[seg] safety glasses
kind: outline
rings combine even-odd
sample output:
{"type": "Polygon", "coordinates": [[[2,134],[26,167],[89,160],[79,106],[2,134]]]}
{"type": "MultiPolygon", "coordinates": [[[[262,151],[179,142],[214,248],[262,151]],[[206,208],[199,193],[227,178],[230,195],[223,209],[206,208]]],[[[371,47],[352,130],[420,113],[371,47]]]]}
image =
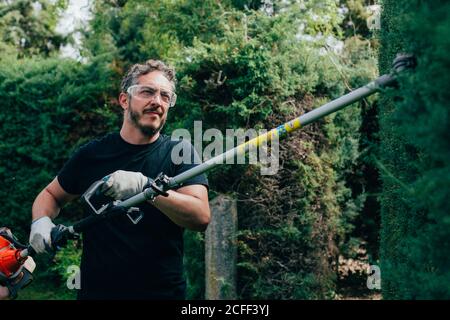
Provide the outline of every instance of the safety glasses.
{"type": "Polygon", "coordinates": [[[132,97],[137,98],[141,100],[148,101],[155,99],[159,91],[159,95],[162,103],[169,106],[169,107],[173,107],[176,103],[177,95],[173,92],[147,85],[134,85],[127,88],[127,93],[131,95],[132,97]]]}

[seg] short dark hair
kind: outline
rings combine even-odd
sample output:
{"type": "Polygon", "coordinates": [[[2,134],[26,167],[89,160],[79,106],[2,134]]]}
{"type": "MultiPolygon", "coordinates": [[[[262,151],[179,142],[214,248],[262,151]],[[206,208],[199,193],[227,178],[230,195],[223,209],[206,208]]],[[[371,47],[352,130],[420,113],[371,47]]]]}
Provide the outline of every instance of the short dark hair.
{"type": "Polygon", "coordinates": [[[172,84],[173,90],[175,93],[176,79],[175,70],[171,67],[166,65],[163,61],[150,59],[143,64],[135,64],[130,67],[127,73],[122,80],[121,85],[121,91],[126,93],[129,87],[138,83],[138,78],[143,75],[147,74],[154,71],[161,71],[164,75],[170,82],[172,84]]]}

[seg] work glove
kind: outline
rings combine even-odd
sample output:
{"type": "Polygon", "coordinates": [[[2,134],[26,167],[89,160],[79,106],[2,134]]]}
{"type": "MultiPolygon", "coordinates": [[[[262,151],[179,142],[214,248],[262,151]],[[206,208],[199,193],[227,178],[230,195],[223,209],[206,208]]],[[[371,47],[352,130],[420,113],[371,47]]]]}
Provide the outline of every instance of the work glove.
{"type": "Polygon", "coordinates": [[[113,198],[117,200],[121,200],[126,199],[143,191],[143,190],[148,183],[150,179],[139,172],[135,172],[119,170],[103,178],[103,181],[105,181],[101,190],[104,194],[113,198]]]}
{"type": "Polygon", "coordinates": [[[50,251],[51,247],[51,231],[55,226],[52,221],[48,216],[44,216],[32,222],[29,242],[33,249],[38,253],[43,253],[46,251],[50,251]]]}

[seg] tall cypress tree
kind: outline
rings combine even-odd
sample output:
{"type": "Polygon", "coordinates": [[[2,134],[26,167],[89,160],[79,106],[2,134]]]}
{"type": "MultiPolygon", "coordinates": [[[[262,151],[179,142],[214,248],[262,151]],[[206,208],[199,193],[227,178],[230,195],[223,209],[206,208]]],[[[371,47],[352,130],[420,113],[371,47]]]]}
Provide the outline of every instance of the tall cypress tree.
{"type": "Polygon", "coordinates": [[[399,88],[387,91],[380,105],[380,135],[381,139],[379,167],[382,173],[383,191],[380,198],[382,214],[381,247],[381,272],[383,296],[388,299],[450,299],[450,293],[450,205],[448,199],[450,195],[450,110],[447,105],[450,98],[450,77],[448,72],[450,65],[448,34],[450,30],[450,5],[447,1],[385,0],[383,6],[380,63],[380,73],[388,72],[392,60],[398,52],[410,52],[416,55],[418,64],[415,71],[401,76],[399,88]]]}

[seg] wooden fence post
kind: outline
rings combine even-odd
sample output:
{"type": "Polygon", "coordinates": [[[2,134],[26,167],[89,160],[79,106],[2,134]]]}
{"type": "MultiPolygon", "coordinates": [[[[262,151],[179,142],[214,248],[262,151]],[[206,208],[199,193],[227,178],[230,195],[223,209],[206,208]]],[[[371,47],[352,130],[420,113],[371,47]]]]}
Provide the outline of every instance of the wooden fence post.
{"type": "Polygon", "coordinates": [[[211,210],[211,221],[206,231],[205,238],[205,279],[206,283],[205,294],[205,299],[210,300],[229,300],[236,299],[236,271],[237,253],[236,244],[237,218],[237,204],[235,200],[228,196],[220,195],[210,202],[211,210]]]}

